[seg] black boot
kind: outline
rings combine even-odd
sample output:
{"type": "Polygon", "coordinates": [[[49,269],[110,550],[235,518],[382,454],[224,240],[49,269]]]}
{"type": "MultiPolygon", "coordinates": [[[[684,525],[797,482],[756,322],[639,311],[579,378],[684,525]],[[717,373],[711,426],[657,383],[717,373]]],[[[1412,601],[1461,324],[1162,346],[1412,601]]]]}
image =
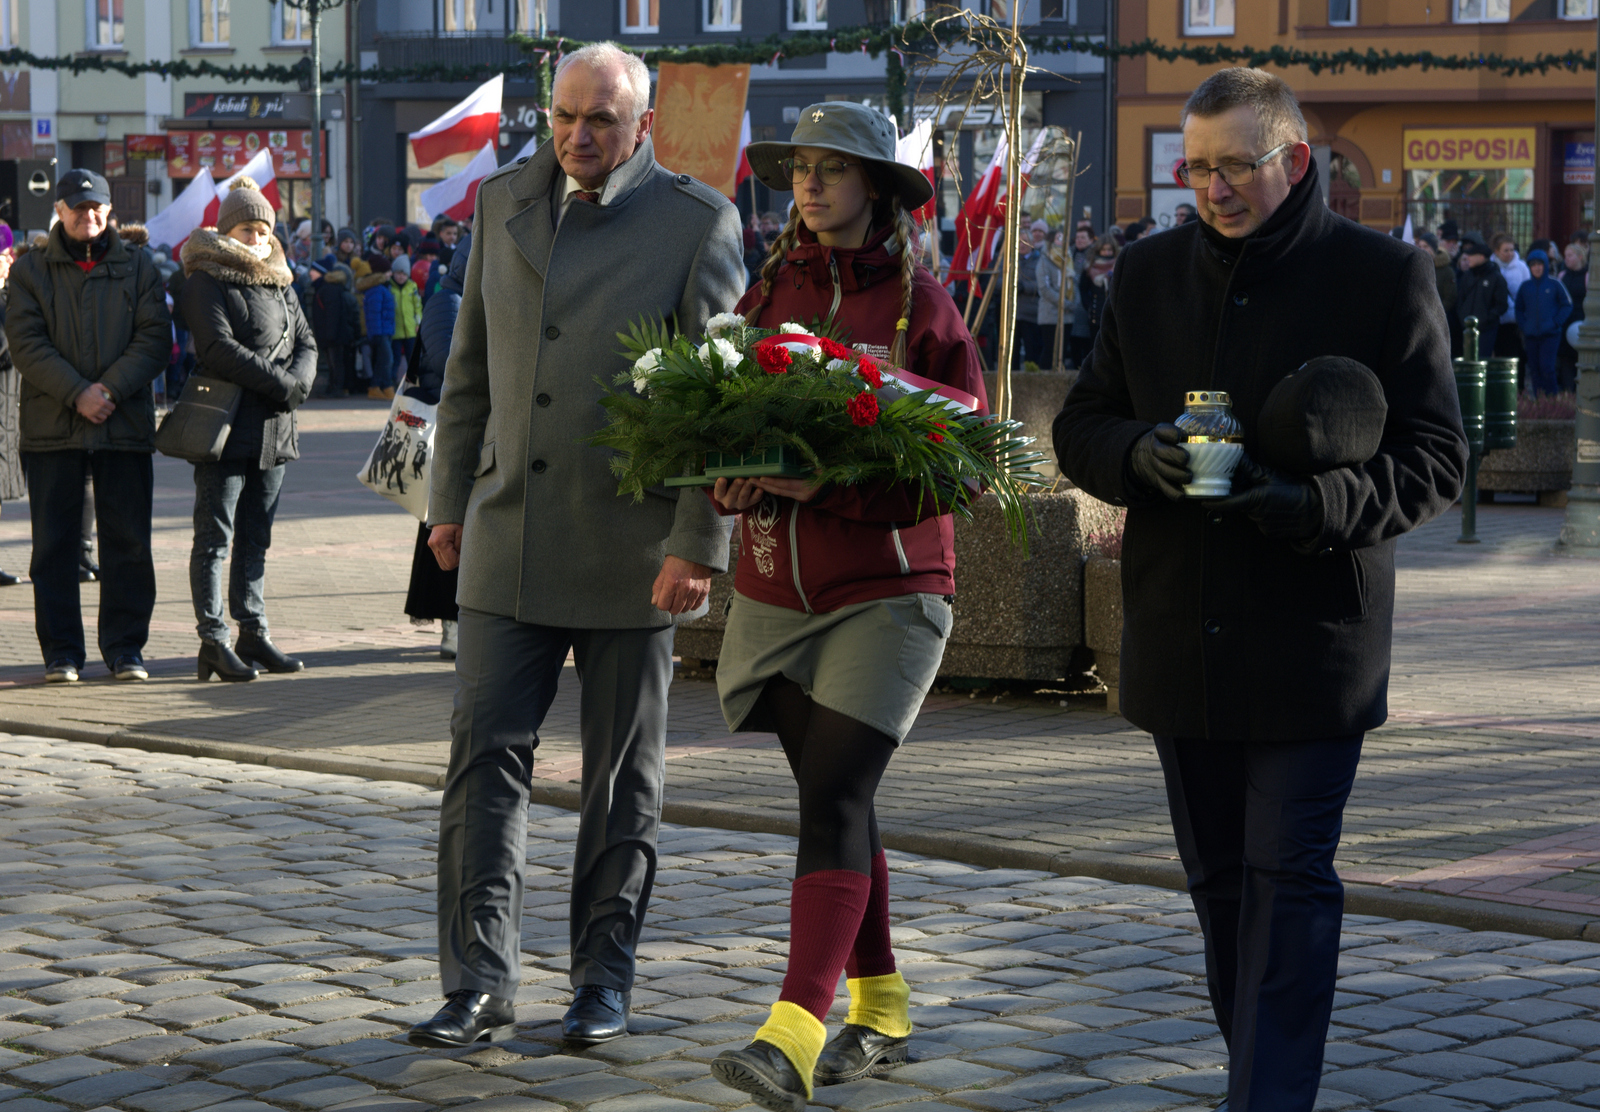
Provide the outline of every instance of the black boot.
{"type": "Polygon", "coordinates": [[[711,1072],[722,1084],[751,1096],[758,1105],[773,1112],[805,1112],[807,1104],[807,1090],[804,1082],[786,1054],[775,1045],[757,1039],[741,1050],[724,1051],[711,1063],[711,1072]]]}
{"type": "Polygon", "coordinates": [[[814,1084],[831,1085],[852,1082],[894,1065],[904,1065],[908,1054],[908,1038],[887,1036],[867,1026],[847,1024],[823,1049],[814,1073],[814,1084]]]}
{"type": "Polygon", "coordinates": [[[230,646],[210,641],[202,641],[198,657],[197,669],[198,679],[205,683],[214,672],[224,681],[247,682],[257,678],[257,672],[238,657],[230,646]]]}
{"type": "Polygon", "coordinates": [[[502,1042],[511,1039],[515,1032],[514,1007],[512,1001],[469,990],[459,990],[451,994],[445,1006],[429,1020],[410,1029],[407,1040],[413,1045],[438,1048],[457,1048],[469,1046],[479,1041],[502,1042]]]}
{"type": "Polygon", "coordinates": [[[287,656],[270,641],[268,637],[249,629],[241,629],[234,649],[242,661],[258,665],[272,673],[292,673],[304,670],[305,665],[301,660],[287,656]]]}

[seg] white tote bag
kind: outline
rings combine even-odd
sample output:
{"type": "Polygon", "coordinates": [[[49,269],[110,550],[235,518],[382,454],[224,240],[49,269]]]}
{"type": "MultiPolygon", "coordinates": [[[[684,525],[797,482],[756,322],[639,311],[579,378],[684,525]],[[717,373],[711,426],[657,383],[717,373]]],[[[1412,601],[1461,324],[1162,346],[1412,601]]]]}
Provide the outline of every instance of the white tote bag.
{"type": "Polygon", "coordinates": [[[420,521],[427,521],[432,448],[436,427],[437,407],[397,392],[381,436],[356,478],[366,486],[405,509],[420,521]]]}

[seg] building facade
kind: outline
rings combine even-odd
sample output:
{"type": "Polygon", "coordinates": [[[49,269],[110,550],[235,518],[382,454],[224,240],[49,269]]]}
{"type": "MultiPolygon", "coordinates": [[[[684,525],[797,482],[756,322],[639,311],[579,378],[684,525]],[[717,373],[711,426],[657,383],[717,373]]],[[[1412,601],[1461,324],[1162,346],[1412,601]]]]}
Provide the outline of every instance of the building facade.
{"type": "MultiPolygon", "coordinates": [[[[631,46],[710,44],[756,40],[790,31],[838,29],[921,14],[918,0],[546,0],[548,33],[579,41],[610,40],[631,46]]],[[[359,46],[362,65],[403,66],[432,62],[502,64],[526,58],[503,40],[509,31],[534,29],[535,0],[394,0],[380,5],[362,4],[359,46]]],[[[362,84],[359,89],[360,214],[364,222],[376,216],[427,223],[416,199],[429,185],[465,165],[466,157],[419,170],[409,158],[406,134],[427,124],[473,90],[474,82],[362,84]]],[[[1041,71],[1027,76],[1023,125],[1030,129],[1052,124],[1082,135],[1083,151],[1075,208],[1103,215],[1109,201],[1104,64],[1088,55],[1062,54],[1032,58],[1041,71]]],[[[752,66],[747,103],[753,140],[787,138],[805,105],[834,98],[886,107],[887,60],[862,53],[836,53],[752,66]]],[[[1000,133],[994,108],[985,107],[966,115],[954,107],[939,113],[937,139],[964,188],[982,172],[1000,133]]],[[[1025,0],[1019,19],[1040,33],[1105,35],[1105,0],[1025,0]]],[[[503,162],[515,156],[536,131],[536,89],[532,83],[507,80],[499,150],[503,162]]],[[[940,76],[913,67],[908,98],[916,118],[933,115],[940,76]]],[[[773,197],[759,183],[745,186],[737,199],[744,212],[785,209],[788,195],[773,197]]],[[[941,192],[941,215],[948,233],[957,207],[957,177],[950,173],[941,192]]],[[[968,6],[1005,19],[1009,13],[998,0],[981,0],[968,6]]]]}
{"type": "MultiPolygon", "coordinates": [[[[1369,226],[1387,231],[1410,216],[1416,229],[1435,229],[1445,218],[1486,237],[1501,230],[1513,234],[1524,251],[1532,237],[1565,239],[1594,225],[1594,78],[1588,70],[1506,77],[1467,70],[1395,69],[1371,75],[1354,70],[1317,74],[1298,66],[1282,72],[1300,99],[1327,186],[1330,207],[1369,226]]],[[[1595,48],[1597,0],[1119,0],[1119,40],[1262,47],[1285,46],[1313,52],[1345,50],[1430,51],[1440,55],[1498,54],[1516,59],[1595,48]]],[[[1140,58],[1117,64],[1118,159],[1117,216],[1122,221],[1165,211],[1193,194],[1176,186],[1171,170],[1182,154],[1178,117],[1188,93],[1211,71],[1196,64],[1140,58]]]]}

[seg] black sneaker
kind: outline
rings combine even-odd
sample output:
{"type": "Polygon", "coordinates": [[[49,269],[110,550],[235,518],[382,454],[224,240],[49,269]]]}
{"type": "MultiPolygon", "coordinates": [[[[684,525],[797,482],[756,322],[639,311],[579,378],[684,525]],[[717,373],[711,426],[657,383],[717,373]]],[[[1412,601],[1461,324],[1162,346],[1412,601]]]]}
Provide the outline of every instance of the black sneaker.
{"type": "Polygon", "coordinates": [[[71,661],[59,660],[48,665],[45,674],[45,682],[53,684],[75,683],[79,681],[80,676],[78,666],[71,661]]]}
{"type": "Polygon", "coordinates": [[[115,679],[119,681],[143,681],[149,678],[148,672],[141,658],[136,653],[119,657],[115,660],[112,671],[115,679]]]}

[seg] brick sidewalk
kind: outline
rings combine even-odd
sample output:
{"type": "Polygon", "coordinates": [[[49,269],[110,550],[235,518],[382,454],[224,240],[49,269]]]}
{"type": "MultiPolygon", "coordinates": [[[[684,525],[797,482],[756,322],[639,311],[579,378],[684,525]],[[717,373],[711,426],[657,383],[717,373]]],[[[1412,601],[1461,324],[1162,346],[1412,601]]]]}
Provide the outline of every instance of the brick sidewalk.
{"type": "MultiPolygon", "coordinates": [[[[1402,541],[1391,722],[1371,735],[1347,819],[1341,868],[1348,879],[1400,891],[1412,888],[1600,920],[1600,867],[1586,851],[1600,822],[1600,753],[1580,744],[1600,731],[1600,564],[1550,555],[1562,513],[1529,505],[1480,506],[1478,546],[1456,545],[1460,517],[1453,513],[1402,541]],[[1546,850],[1557,842],[1581,847],[1563,856],[1546,850]]],[[[0,591],[0,719],[44,729],[180,738],[306,763],[316,759],[430,782],[444,763],[453,674],[436,656],[437,632],[411,628],[401,609],[416,525],[353,480],[383,419],[384,408],[364,401],[314,404],[304,413],[301,460],[290,467],[268,572],[269,615],[277,641],[308,660],[308,672],[244,685],[193,682],[195,638],[186,577],[192,495],[187,465],[158,458],[156,545],[159,598],[149,653],[152,682],[134,687],[111,684],[96,661],[75,689],[43,687],[27,586],[0,591]]],[[[1147,736],[1086,700],[1062,707],[1047,700],[934,695],[887,775],[879,798],[879,818],[902,846],[990,861],[1010,855],[1059,872],[1146,866],[1151,876],[1175,883],[1175,858],[1158,769],[1147,736]]],[[[668,745],[668,799],[698,822],[783,830],[794,819],[794,795],[786,765],[771,737],[727,734],[710,684],[684,679],[674,686],[668,745]]],[[[539,767],[547,801],[568,801],[577,769],[575,684],[568,684],[543,728],[539,767]]],[[[26,507],[14,505],[0,522],[0,566],[20,572],[28,562],[26,507]]],[[[84,596],[91,629],[93,589],[84,596]]]]}

